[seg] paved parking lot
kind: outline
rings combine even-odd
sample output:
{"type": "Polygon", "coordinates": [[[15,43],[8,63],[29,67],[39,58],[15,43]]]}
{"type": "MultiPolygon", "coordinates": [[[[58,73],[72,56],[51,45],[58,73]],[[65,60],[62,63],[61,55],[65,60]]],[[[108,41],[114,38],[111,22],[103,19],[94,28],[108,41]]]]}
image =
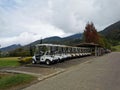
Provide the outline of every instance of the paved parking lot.
{"type": "Polygon", "coordinates": [[[51,74],[62,70],[65,70],[70,67],[75,66],[79,64],[89,60],[96,57],[93,56],[87,56],[89,57],[84,57],[73,59],[68,60],[63,62],[50,65],[40,64],[32,64],[24,66],[16,67],[8,68],[10,67],[1,69],[3,71],[11,72],[24,73],[38,76],[39,77],[51,74]]]}
{"type": "Polygon", "coordinates": [[[70,59],[60,63],[56,63],[51,65],[39,64],[34,64],[26,65],[26,67],[36,67],[49,68],[60,68],[65,69],[71,67],[75,65],[77,65],[84,62],[89,60],[93,58],[95,58],[95,56],[86,56],[88,57],[83,57],[74,59],[70,59]]]}
{"type": "MultiPolygon", "coordinates": [[[[78,65],[73,65],[74,67],[69,68],[69,71],[67,68],[67,71],[58,75],[55,76],[51,78],[49,78],[43,81],[36,84],[30,86],[22,90],[34,90],[32,89],[39,90],[120,90],[120,52],[112,52],[112,53],[91,59],[90,60],[89,59],[85,58],[89,61],[87,61],[78,65]]],[[[72,64],[72,61],[68,62],[72,64]]],[[[76,60],[75,62],[77,62],[76,60]]]]}
{"type": "Polygon", "coordinates": [[[86,56],[88,57],[84,57],[73,59],[67,60],[61,63],[56,64],[51,66],[51,67],[56,68],[61,68],[65,69],[73,66],[79,65],[81,63],[88,61],[93,58],[95,58],[95,56],[86,56]]]}

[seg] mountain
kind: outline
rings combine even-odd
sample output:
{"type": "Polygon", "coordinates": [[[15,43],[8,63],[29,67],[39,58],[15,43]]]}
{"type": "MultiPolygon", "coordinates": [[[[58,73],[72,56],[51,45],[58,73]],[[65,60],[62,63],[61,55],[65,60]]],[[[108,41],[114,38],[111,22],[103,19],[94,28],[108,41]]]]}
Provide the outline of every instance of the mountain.
{"type": "Polygon", "coordinates": [[[102,31],[100,33],[106,37],[108,39],[120,41],[120,21],[117,22],[107,27],[102,31]]]}
{"type": "MultiPolygon", "coordinates": [[[[62,38],[57,36],[50,37],[43,39],[42,38],[42,43],[46,43],[59,44],[67,44],[68,45],[72,43],[70,42],[74,42],[74,44],[76,40],[81,40],[82,38],[82,33],[79,33],[65,37],[62,38]]],[[[41,42],[41,40],[37,40],[37,41],[31,43],[28,45],[35,45],[41,42]]],[[[77,42],[76,41],[76,43],[77,43],[77,42]]]]}
{"type": "MultiPolygon", "coordinates": [[[[46,43],[55,44],[63,44],[70,45],[74,43],[75,44],[79,43],[81,41],[82,35],[81,33],[76,33],[78,34],[71,35],[63,38],[56,36],[50,37],[43,39],[42,38],[42,43],[46,43]]],[[[20,48],[21,47],[24,49],[29,49],[30,45],[33,46],[37,44],[41,43],[41,40],[38,40],[36,41],[24,46],[22,46],[19,44],[14,44],[7,47],[2,48],[0,49],[2,52],[6,52],[13,51],[20,48]]]]}
{"type": "MultiPolygon", "coordinates": [[[[42,38],[42,43],[52,43],[61,41],[62,38],[57,36],[52,36],[54,37],[50,37],[43,39],[42,38]]],[[[37,44],[41,43],[41,40],[37,40],[25,46],[28,46],[32,45],[33,46],[37,44]]]]}
{"type": "Polygon", "coordinates": [[[57,36],[52,36],[54,37],[49,37],[42,40],[44,44],[45,43],[52,43],[56,42],[56,43],[60,41],[61,41],[62,38],[57,36]]]}
{"type": "Polygon", "coordinates": [[[78,34],[74,34],[70,36],[62,38],[65,40],[74,39],[82,39],[82,33],[76,33],[78,34]]]}
{"type": "Polygon", "coordinates": [[[0,49],[2,52],[6,52],[14,50],[18,48],[23,47],[19,44],[14,44],[12,45],[11,45],[7,47],[2,48],[0,49]]]}

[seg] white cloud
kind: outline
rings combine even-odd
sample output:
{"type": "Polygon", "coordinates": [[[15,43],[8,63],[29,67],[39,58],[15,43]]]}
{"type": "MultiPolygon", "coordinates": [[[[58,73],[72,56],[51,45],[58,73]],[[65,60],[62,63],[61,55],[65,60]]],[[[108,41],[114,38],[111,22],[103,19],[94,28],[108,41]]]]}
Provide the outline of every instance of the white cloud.
{"type": "Polygon", "coordinates": [[[94,22],[97,29],[100,30],[104,29],[106,26],[119,20],[120,20],[120,14],[119,10],[120,6],[120,2],[117,0],[69,0],[0,0],[0,32],[1,30],[0,37],[0,44],[2,44],[2,46],[5,46],[16,43],[25,44],[29,43],[38,39],[47,37],[52,36],[62,36],[75,33],[82,32],[83,32],[85,26],[88,21],[92,21],[94,22]],[[23,38],[24,36],[24,40],[22,40],[23,38]]]}

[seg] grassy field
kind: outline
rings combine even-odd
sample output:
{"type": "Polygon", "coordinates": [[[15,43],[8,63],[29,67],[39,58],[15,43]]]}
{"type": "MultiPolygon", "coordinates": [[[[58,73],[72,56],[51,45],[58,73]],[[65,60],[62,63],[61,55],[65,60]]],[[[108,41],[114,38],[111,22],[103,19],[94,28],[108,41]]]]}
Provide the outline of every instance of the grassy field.
{"type": "MultiPolygon", "coordinates": [[[[8,73],[4,73],[0,72],[0,90],[14,90],[15,89],[16,90],[16,87],[18,89],[25,86],[26,85],[28,85],[32,82],[38,79],[35,79],[37,78],[30,75],[22,74],[8,73]]],[[[16,67],[21,65],[18,61],[18,57],[8,57],[6,58],[0,58],[0,67],[16,67]]]]}
{"type": "Polygon", "coordinates": [[[11,90],[17,87],[18,88],[20,88],[22,85],[22,87],[27,84],[29,84],[33,81],[37,79],[36,78],[30,75],[22,74],[16,74],[10,73],[12,74],[8,73],[10,74],[0,73],[0,90],[7,90],[5,89],[10,90],[11,90]]]}
{"type": "Polygon", "coordinates": [[[18,61],[18,57],[9,57],[5,58],[0,58],[0,67],[2,67],[6,66],[4,67],[9,66],[13,66],[11,67],[15,66],[19,66],[20,65],[18,61]]]}
{"type": "Polygon", "coordinates": [[[111,48],[116,49],[114,50],[120,52],[120,45],[116,45],[118,46],[114,46],[111,48]]]}

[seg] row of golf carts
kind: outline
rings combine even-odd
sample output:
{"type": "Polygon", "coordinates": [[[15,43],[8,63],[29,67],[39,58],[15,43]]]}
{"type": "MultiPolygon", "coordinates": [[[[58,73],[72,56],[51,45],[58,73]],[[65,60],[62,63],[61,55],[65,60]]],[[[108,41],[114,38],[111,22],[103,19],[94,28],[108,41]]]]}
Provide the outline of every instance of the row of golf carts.
{"type": "Polygon", "coordinates": [[[40,63],[44,63],[48,65],[49,65],[56,62],[60,62],[70,59],[77,58],[85,56],[87,56],[91,55],[91,50],[90,48],[80,47],[75,47],[63,45],[47,44],[37,44],[35,48],[35,53],[33,57],[32,58],[32,62],[33,64],[40,63]]]}

